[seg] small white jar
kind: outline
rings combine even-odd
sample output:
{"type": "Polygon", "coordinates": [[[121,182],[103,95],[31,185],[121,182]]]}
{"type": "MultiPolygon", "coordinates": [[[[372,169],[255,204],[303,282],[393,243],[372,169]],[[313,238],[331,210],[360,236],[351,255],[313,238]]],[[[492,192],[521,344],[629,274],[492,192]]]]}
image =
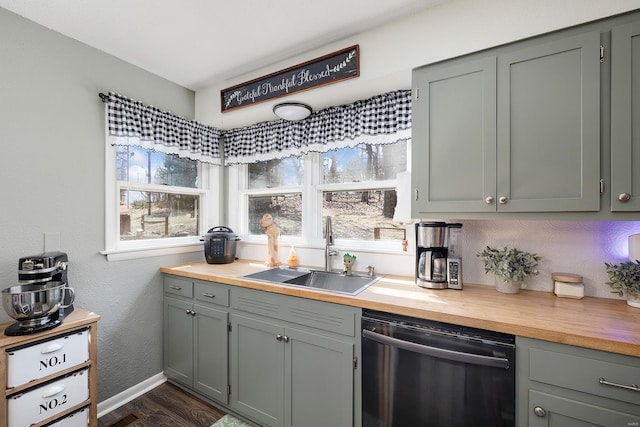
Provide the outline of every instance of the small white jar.
{"type": "Polygon", "coordinates": [[[554,292],[556,296],[569,298],[580,299],[584,297],[584,290],[583,277],[580,275],[569,273],[554,272],[551,276],[554,281],[554,292]]]}

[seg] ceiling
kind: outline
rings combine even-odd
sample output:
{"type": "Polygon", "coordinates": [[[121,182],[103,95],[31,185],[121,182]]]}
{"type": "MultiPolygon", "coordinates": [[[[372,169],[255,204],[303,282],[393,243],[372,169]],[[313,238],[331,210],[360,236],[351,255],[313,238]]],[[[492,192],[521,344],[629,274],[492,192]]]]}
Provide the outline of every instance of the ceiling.
{"type": "Polygon", "coordinates": [[[42,25],[142,68],[187,88],[197,90],[235,77],[286,59],[450,0],[191,0],[0,0],[0,6],[42,25]]]}

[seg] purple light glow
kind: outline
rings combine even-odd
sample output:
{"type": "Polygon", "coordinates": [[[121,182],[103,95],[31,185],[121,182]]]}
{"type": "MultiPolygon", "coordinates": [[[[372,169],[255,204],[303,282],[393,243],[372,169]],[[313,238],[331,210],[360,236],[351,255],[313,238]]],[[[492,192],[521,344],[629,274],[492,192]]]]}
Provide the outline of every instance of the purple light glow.
{"type": "Polygon", "coordinates": [[[603,221],[598,223],[598,232],[602,238],[601,252],[606,261],[611,262],[618,262],[627,261],[629,256],[628,238],[630,235],[640,233],[640,221],[603,221]]]}

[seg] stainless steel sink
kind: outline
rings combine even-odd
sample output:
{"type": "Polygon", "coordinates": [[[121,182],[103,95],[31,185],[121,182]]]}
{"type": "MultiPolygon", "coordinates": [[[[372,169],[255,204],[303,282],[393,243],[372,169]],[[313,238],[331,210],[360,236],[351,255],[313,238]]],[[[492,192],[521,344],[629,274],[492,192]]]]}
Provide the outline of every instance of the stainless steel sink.
{"type": "Polygon", "coordinates": [[[366,288],[381,278],[377,276],[352,275],[348,276],[338,273],[296,268],[276,267],[271,269],[247,275],[242,277],[251,279],[302,287],[352,295],[356,295],[366,288]]]}

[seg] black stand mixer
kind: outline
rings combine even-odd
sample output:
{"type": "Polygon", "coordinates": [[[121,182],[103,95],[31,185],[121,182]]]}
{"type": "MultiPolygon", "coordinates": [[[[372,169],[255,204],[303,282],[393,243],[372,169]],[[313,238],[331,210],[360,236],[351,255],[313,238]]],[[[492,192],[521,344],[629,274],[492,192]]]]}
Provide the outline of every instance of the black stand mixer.
{"type": "Polygon", "coordinates": [[[24,257],[19,259],[18,273],[19,285],[2,290],[3,304],[6,312],[18,322],[5,329],[5,334],[10,336],[25,335],[53,328],[61,324],[65,316],[73,311],[73,301],[75,297],[73,290],[68,287],[67,274],[68,258],[66,253],[60,252],[47,252],[40,255],[24,257]]]}

